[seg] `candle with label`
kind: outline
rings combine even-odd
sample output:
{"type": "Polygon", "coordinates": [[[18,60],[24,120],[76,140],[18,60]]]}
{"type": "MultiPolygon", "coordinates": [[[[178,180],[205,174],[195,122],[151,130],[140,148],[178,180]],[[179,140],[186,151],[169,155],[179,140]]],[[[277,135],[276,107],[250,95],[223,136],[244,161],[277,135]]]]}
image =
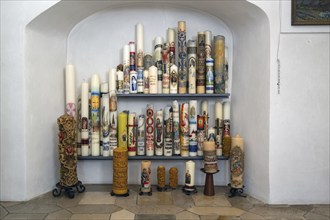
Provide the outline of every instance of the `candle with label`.
{"type": "Polygon", "coordinates": [[[189,156],[197,156],[197,152],[198,148],[197,143],[197,100],[190,100],[189,103],[189,156]]]}
{"type": "Polygon", "coordinates": [[[147,161],[143,160],[145,161],[141,161],[141,186],[140,191],[144,193],[148,193],[151,192],[151,161],[147,161]]]}
{"type": "Polygon", "coordinates": [[[136,113],[132,112],[130,112],[128,116],[128,136],[128,155],[131,156],[136,156],[136,148],[137,144],[136,133],[136,113]]]}
{"type": "Polygon", "coordinates": [[[155,133],[155,142],[156,147],[155,154],[158,156],[162,156],[163,154],[163,147],[164,149],[163,140],[163,110],[161,109],[156,112],[156,116],[155,133]]]}
{"type": "Polygon", "coordinates": [[[179,86],[179,94],[185,94],[187,90],[187,66],[186,64],[187,60],[187,56],[186,37],[186,22],[184,21],[179,21],[178,24],[178,66],[179,86]]]}

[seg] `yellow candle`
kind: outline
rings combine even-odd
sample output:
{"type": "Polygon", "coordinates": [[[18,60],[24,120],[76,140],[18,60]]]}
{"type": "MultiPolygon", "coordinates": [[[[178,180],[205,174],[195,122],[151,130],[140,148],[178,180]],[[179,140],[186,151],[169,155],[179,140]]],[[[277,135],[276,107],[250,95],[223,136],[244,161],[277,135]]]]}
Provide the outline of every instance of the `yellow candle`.
{"type": "Polygon", "coordinates": [[[160,188],[164,188],[165,186],[165,181],[166,177],[165,168],[164,166],[158,166],[157,170],[157,174],[158,186],[160,188]]]}
{"type": "Polygon", "coordinates": [[[128,158],[127,149],[123,148],[115,148],[113,152],[113,192],[117,195],[121,195],[126,194],[128,193],[127,178],[128,180],[127,172],[128,162],[128,158]]]}
{"type": "Polygon", "coordinates": [[[127,123],[128,113],[126,111],[119,113],[118,122],[118,147],[120,147],[127,148],[127,123]]]}

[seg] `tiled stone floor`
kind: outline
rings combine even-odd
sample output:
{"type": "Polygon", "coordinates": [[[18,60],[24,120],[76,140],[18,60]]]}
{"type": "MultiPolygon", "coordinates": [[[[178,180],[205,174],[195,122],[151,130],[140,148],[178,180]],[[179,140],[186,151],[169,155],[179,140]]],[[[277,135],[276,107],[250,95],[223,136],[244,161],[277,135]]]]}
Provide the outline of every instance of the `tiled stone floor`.
{"type": "Polygon", "coordinates": [[[132,219],[141,220],[239,220],[258,220],[262,219],[281,220],[329,220],[330,205],[267,205],[251,197],[244,198],[240,197],[228,198],[226,194],[228,191],[228,187],[216,187],[214,197],[204,196],[202,187],[198,187],[198,193],[189,196],[184,194],[178,189],[165,192],[158,192],[154,187],[152,196],[143,195],[143,196],[138,195],[139,186],[135,185],[129,186],[130,194],[128,197],[110,197],[111,185],[85,185],[87,190],[83,193],[76,193],[74,199],[70,199],[64,195],[54,198],[51,192],[34,199],[27,202],[1,202],[0,207],[0,219],[59,219],[63,220],[68,219],[126,220],[132,219]]]}

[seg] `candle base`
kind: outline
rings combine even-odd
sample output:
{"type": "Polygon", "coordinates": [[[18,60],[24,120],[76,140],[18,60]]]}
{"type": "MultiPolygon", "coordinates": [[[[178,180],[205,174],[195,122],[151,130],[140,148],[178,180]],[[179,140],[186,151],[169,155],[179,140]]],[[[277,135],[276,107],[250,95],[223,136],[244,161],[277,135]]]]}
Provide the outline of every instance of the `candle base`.
{"type": "Polygon", "coordinates": [[[129,191],[128,189],[127,193],[123,194],[117,194],[112,191],[111,191],[110,195],[112,196],[121,197],[125,197],[129,196],[129,191]]]}
{"type": "Polygon", "coordinates": [[[232,185],[230,184],[227,185],[232,188],[230,188],[230,189],[228,197],[231,198],[237,196],[243,197],[247,197],[247,196],[244,192],[244,186],[241,188],[234,188],[230,186],[232,185]]]}
{"type": "Polygon", "coordinates": [[[58,197],[62,194],[62,190],[64,190],[64,191],[70,199],[73,199],[75,196],[75,187],[77,191],[77,192],[81,193],[85,191],[85,186],[81,183],[83,182],[79,181],[77,183],[71,186],[63,186],[59,181],[56,185],[56,187],[52,192],[52,193],[54,197],[58,197]]]}
{"type": "Polygon", "coordinates": [[[146,195],[151,196],[152,194],[152,187],[149,192],[144,192],[140,190],[142,189],[139,189],[139,195],[141,196],[146,195]]]}
{"type": "Polygon", "coordinates": [[[165,186],[166,187],[161,187],[157,186],[157,190],[160,192],[162,192],[167,191],[167,187],[165,186]]]}
{"type": "Polygon", "coordinates": [[[184,186],[182,189],[183,193],[185,193],[187,195],[191,195],[197,193],[197,189],[194,185],[193,187],[184,186]]]}

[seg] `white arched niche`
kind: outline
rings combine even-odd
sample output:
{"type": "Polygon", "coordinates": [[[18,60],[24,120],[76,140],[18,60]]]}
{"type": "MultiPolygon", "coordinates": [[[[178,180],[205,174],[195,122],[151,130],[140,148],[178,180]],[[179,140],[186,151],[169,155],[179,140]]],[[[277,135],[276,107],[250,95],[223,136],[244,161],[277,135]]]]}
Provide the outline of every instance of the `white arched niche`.
{"type": "MultiPolygon", "coordinates": [[[[138,22],[144,23],[145,29],[145,45],[146,51],[151,52],[152,45],[151,41],[156,36],[166,37],[166,28],[171,27],[176,27],[178,20],[187,20],[187,38],[195,37],[197,31],[212,30],[214,35],[219,34],[225,35],[229,51],[230,72],[231,80],[229,84],[232,105],[231,110],[231,117],[232,135],[238,133],[245,138],[245,182],[246,190],[249,194],[266,202],[269,200],[269,111],[270,40],[269,25],[267,16],[262,10],[253,4],[243,1],[160,1],[154,2],[144,1],[142,5],[136,2],[106,1],[61,1],[54,5],[34,19],[26,28],[26,70],[25,87],[26,111],[25,132],[27,153],[26,158],[26,199],[31,198],[51,190],[59,178],[58,172],[57,131],[56,119],[64,113],[64,68],[67,63],[73,63],[77,69],[77,91],[79,91],[81,82],[89,79],[93,73],[99,73],[102,81],[108,81],[107,72],[120,62],[122,45],[134,39],[134,25],[138,22]]],[[[80,180],[87,183],[112,183],[112,161],[79,161],[78,171],[80,180]]],[[[229,167],[227,162],[219,162],[221,173],[215,176],[215,185],[226,185],[229,181],[229,167]]],[[[129,182],[139,184],[139,179],[136,168],[139,163],[130,161],[129,182]]],[[[196,182],[199,186],[204,184],[204,175],[196,169],[196,182]]],[[[182,170],[184,166],[183,161],[171,161],[165,167],[176,166],[182,170]]],[[[153,170],[160,162],[153,162],[153,170]]],[[[197,162],[196,167],[200,167],[202,162],[197,162]]],[[[144,102],[137,104],[145,106],[144,102]]]]}

